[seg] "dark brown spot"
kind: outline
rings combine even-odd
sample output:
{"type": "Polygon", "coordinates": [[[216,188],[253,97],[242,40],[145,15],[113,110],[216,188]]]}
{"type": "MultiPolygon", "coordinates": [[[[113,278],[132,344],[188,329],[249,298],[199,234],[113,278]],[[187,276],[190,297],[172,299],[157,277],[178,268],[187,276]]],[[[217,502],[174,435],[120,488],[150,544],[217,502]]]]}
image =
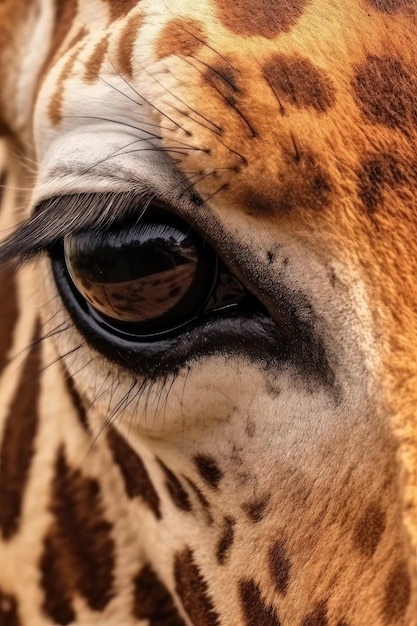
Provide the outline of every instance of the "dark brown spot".
{"type": "Polygon", "coordinates": [[[63,44],[72,27],[78,11],[78,0],[69,0],[66,2],[58,2],[54,4],[55,12],[54,27],[51,45],[49,47],[49,53],[42,71],[42,75],[49,69],[58,51],[63,44]]]}
{"type": "Polygon", "coordinates": [[[5,593],[0,589],[0,626],[21,626],[21,622],[19,616],[17,601],[15,597],[9,594],[5,593]]]}
{"type": "Polygon", "coordinates": [[[313,65],[309,59],[298,57],[289,57],[282,54],[275,54],[264,68],[264,75],[271,88],[281,104],[285,102],[298,108],[310,107],[319,112],[324,112],[335,103],[335,93],[333,85],[330,79],[324,72],[313,65]]]}
{"type": "Polygon", "coordinates": [[[218,626],[220,622],[208,590],[208,586],[194,560],[192,552],[187,548],[183,552],[176,555],[174,566],[175,588],[178,595],[193,625],[194,626],[218,626]]]}
{"type": "Polygon", "coordinates": [[[160,499],[151,481],[145,465],[139,456],[119,433],[113,428],[109,428],[107,435],[108,439],[115,463],[119,466],[124,481],[127,494],[129,498],[139,497],[147,504],[157,519],[161,519],[160,504],[160,499]]]}
{"type": "Polygon", "coordinates": [[[383,13],[392,14],[405,9],[408,11],[416,11],[415,0],[367,0],[368,4],[373,8],[383,13]]]}
{"type": "Polygon", "coordinates": [[[35,450],[35,442],[39,421],[38,406],[40,390],[41,344],[37,341],[39,329],[35,330],[35,342],[22,366],[19,382],[13,399],[10,405],[9,412],[5,425],[0,450],[0,529],[5,540],[11,539],[18,530],[28,476],[35,450]]]}
{"type": "Polygon", "coordinates": [[[0,338],[0,377],[4,368],[7,364],[9,356],[9,352],[12,346],[13,340],[13,332],[18,316],[18,309],[17,292],[15,278],[11,270],[3,267],[0,270],[0,285],[1,309],[0,338]]]}
{"type": "Polygon", "coordinates": [[[417,125],[417,100],[415,96],[417,89],[417,69],[406,65],[396,58],[386,56],[380,57],[369,55],[366,62],[359,67],[353,83],[354,92],[359,106],[367,121],[374,124],[380,124],[392,129],[398,129],[407,134],[417,125]]]}
{"type": "Polygon", "coordinates": [[[320,163],[320,157],[310,150],[303,150],[294,143],[293,150],[289,149],[282,155],[283,159],[280,163],[280,167],[284,174],[269,188],[262,188],[252,185],[245,188],[242,184],[241,199],[247,208],[249,213],[255,215],[281,213],[289,213],[297,209],[322,211],[329,203],[332,191],[332,184],[328,173],[320,163]]]}
{"type": "Polygon", "coordinates": [[[236,70],[226,63],[222,63],[209,68],[202,77],[204,84],[208,84],[216,90],[231,106],[235,106],[237,97],[240,91],[237,83],[238,77],[236,70]]]}
{"type": "Polygon", "coordinates": [[[327,611],[327,605],[324,603],[319,603],[312,613],[306,616],[302,622],[301,626],[328,626],[327,611]]]}
{"type": "Polygon", "coordinates": [[[94,50],[85,64],[86,70],[84,75],[84,79],[89,83],[96,81],[101,69],[106,54],[108,49],[108,37],[106,36],[96,45],[94,50]]]}
{"type": "MultiPolygon", "coordinates": [[[[62,69],[59,77],[57,81],[55,90],[49,101],[48,110],[48,115],[53,126],[58,126],[62,119],[62,109],[64,101],[65,85],[68,78],[70,78],[72,71],[77,59],[76,52],[78,52],[81,47],[78,50],[69,55],[62,69]]],[[[73,44],[69,47],[72,48],[85,38],[88,33],[87,29],[81,29],[73,39],[73,44]]]]}
{"type": "Polygon", "coordinates": [[[383,193],[385,189],[390,190],[400,186],[406,186],[417,181],[417,168],[414,163],[404,163],[400,156],[395,154],[382,153],[380,154],[374,154],[365,160],[359,173],[359,184],[358,188],[359,196],[366,208],[371,213],[378,209],[383,199],[383,193]]]}
{"type": "Polygon", "coordinates": [[[212,457],[205,455],[198,455],[193,458],[199,473],[202,478],[207,484],[214,489],[218,488],[219,483],[223,476],[223,472],[221,470],[218,466],[216,462],[212,457]]]}
{"type": "Polygon", "coordinates": [[[368,506],[356,525],[354,532],[354,543],[363,555],[369,558],[373,555],[380,541],[386,526],[386,513],[381,508],[379,504],[375,503],[368,506]]]}
{"type": "Polygon", "coordinates": [[[155,573],[150,566],[145,566],[139,573],[135,579],[134,584],[134,617],[138,619],[149,620],[149,626],[185,626],[184,622],[180,616],[177,610],[171,595],[165,585],[160,581],[155,573]]]}
{"type": "Polygon", "coordinates": [[[239,587],[242,608],[246,626],[281,626],[273,608],[266,605],[261,596],[260,590],[254,581],[250,580],[246,581],[241,581],[239,587]]]}
{"type": "Polygon", "coordinates": [[[138,32],[143,22],[143,16],[141,13],[137,13],[130,17],[122,30],[118,44],[117,59],[117,69],[127,78],[133,78],[133,58],[134,48],[137,40],[138,32]]]}
{"type": "MultiPolygon", "coordinates": [[[[2,210],[3,206],[2,204],[3,196],[7,180],[7,171],[3,169],[0,173],[0,213],[2,210]]],[[[0,125],[0,136],[2,136],[1,127],[0,125]]],[[[1,284],[1,279],[0,281],[0,286],[1,284]]]]}
{"type": "Polygon", "coordinates": [[[157,58],[160,59],[173,54],[185,57],[194,56],[197,52],[206,42],[204,30],[201,24],[195,20],[187,19],[174,18],[166,25],[155,44],[155,53],[157,58]]]}
{"type": "Polygon", "coordinates": [[[207,516],[208,523],[212,523],[213,519],[210,510],[210,503],[202,492],[199,488],[192,480],[187,477],[185,477],[192,490],[193,490],[199,502],[203,508],[207,516]]]}
{"type": "Polygon", "coordinates": [[[219,564],[223,565],[227,558],[230,549],[233,544],[234,538],[234,528],[236,521],[235,519],[227,515],[224,519],[223,527],[223,531],[221,536],[217,544],[216,555],[217,560],[219,564]]]}
{"type": "Polygon", "coordinates": [[[279,592],[285,595],[287,591],[290,582],[291,562],[287,553],[285,544],[283,540],[278,540],[271,546],[269,553],[269,570],[273,580],[279,592]]]}
{"type": "Polygon", "coordinates": [[[411,582],[409,573],[405,562],[401,562],[394,567],[387,581],[385,588],[384,611],[384,615],[387,623],[397,623],[404,617],[411,598],[411,582]]]}
{"type": "Polygon", "coordinates": [[[110,16],[110,22],[123,17],[127,15],[130,11],[138,5],[139,0],[107,0],[109,8],[110,16]]]}
{"type": "Polygon", "coordinates": [[[75,621],[76,615],[72,605],[72,600],[74,581],[74,575],[71,569],[71,565],[61,552],[59,543],[61,539],[54,529],[45,539],[43,552],[40,565],[41,575],[41,583],[44,593],[43,612],[53,620],[55,624],[66,625],[75,621]]]}
{"type": "Polygon", "coordinates": [[[41,561],[42,586],[45,594],[44,611],[54,619],[56,618],[48,612],[56,606],[55,594],[57,584],[67,593],[66,609],[70,612],[69,598],[77,592],[83,596],[93,610],[103,611],[113,596],[113,573],[115,565],[115,548],[112,536],[112,526],[104,517],[99,483],[94,479],[83,476],[79,470],[70,468],[62,447],[57,455],[50,508],[55,520],[49,534],[45,539],[44,551],[41,561]]]}
{"type": "Polygon", "coordinates": [[[179,480],[175,475],[162,461],[158,460],[158,462],[164,473],[166,478],[165,484],[168,491],[175,505],[180,509],[187,512],[191,511],[191,505],[189,497],[187,493],[179,480]]]}
{"type": "Polygon", "coordinates": [[[309,3],[309,0],[294,0],[290,3],[285,0],[257,0],[257,2],[249,2],[246,0],[236,0],[232,3],[225,0],[216,0],[217,9],[219,18],[225,27],[237,35],[248,36],[260,36],[272,39],[283,32],[288,32],[296,23],[303,13],[306,7],[309,3]]]}
{"type": "Polygon", "coordinates": [[[265,512],[266,507],[269,501],[269,497],[265,498],[258,500],[254,500],[247,503],[242,507],[247,514],[250,520],[254,523],[258,523],[264,518],[265,512]]]}

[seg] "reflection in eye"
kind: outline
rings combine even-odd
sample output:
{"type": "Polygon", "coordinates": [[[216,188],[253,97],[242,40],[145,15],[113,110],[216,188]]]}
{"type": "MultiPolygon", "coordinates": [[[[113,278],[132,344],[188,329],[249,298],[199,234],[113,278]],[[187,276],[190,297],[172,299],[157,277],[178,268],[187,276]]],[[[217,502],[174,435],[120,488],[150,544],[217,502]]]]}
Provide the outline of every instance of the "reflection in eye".
{"type": "MultiPolygon", "coordinates": [[[[65,242],[65,255],[68,269],[74,283],[83,296],[97,311],[110,318],[124,322],[137,323],[156,320],[170,313],[171,318],[184,314],[183,307],[178,307],[192,287],[198,292],[205,286],[199,262],[199,253],[195,244],[190,237],[173,226],[162,224],[143,223],[120,230],[99,235],[86,232],[67,238],[65,242]],[[194,284],[198,276],[200,284],[194,284]]],[[[192,302],[196,294],[189,294],[192,302]]]]}

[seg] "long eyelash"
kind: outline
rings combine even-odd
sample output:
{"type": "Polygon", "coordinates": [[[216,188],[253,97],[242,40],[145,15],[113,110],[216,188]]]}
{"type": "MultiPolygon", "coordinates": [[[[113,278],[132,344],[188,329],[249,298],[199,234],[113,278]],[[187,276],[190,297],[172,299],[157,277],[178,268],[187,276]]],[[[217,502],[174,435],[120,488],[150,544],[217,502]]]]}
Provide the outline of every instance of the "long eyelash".
{"type": "Polygon", "coordinates": [[[42,366],[34,375],[34,377],[38,376],[48,369],[48,368],[64,359],[73,354],[76,354],[85,343],[83,341],[82,343],[61,355],[60,355],[48,363],[42,366]]]}
{"type": "Polygon", "coordinates": [[[220,187],[215,192],[208,196],[204,198],[204,201],[207,202],[211,199],[216,195],[229,187],[229,183],[225,183],[220,187]]]}
{"type": "Polygon", "coordinates": [[[152,192],[144,189],[141,193],[132,190],[132,192],[95,194],[75,194],[52,198],[44,201],[39,205],[37,211],[5,240],[0,247],[0,263],[15,260],[21,263],[29,260],[57,242],[62,240],[64,236],[88,227],[105,228],[111,226],[115,221],[131,215],[136,215],[139,208],[145,208],[154,197],[152,192]]]}
{"type": "MultiPolygon", "coordinates": [[[[49,330],[48,332],[41,336],[28,343],[25,347],[21,349],[16,353],[11,356],[6,365],[11,365],[22,355],[26,353],[31,351],[34,347],[42,343],[46,339],[58,335],[62,332],[64,332],[69,329],[69,325],[62,327],[65,322],[63,322],[53,329],[49,330]]],[[[44,325],[40,326],[40,330],[41,329],[44,325]]]]}

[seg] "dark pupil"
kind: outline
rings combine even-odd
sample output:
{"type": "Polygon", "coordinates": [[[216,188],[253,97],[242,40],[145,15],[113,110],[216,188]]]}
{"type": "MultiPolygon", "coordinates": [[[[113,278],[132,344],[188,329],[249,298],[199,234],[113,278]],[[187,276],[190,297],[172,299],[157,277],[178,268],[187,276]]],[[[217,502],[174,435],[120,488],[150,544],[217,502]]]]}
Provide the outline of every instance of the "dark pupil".
{"type": "Polygon", "coordinates": [[[153,223],[142,223],[101,234],[86,231],[65,239],[65,260],[70,275],[78,291],[94,310],[110,320],[129,325],[136,324],[135,332],[140,332],[142,324],[144,333],[161,332],[180,324],[199,312],[209,295],[208,290],[213,281],[214,267],[208,267],[203,253],[204,243],[194,234],[193,238],[172,225],[153,223]]]}

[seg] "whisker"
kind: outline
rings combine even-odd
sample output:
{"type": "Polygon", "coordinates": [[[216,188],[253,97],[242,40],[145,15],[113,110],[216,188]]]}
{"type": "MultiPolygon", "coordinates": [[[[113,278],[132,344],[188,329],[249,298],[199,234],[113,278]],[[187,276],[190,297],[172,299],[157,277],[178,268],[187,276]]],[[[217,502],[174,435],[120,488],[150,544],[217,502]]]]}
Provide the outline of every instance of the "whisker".
{"type": "MultiPolygon", "coordinates": [[[[166,414],[168,403],[168,398],[175,382],[176,378],[174,375],[171,375],[171,382],[168,389],[165,397],[164,406],[164,424],[166,421],[166,414]]],[[[161,389],[161,395],[162,393],[163,389],[162,391],[161,389]]],[[[164,383],[164,387],[165,389],[165,385],[164,383]]]]}
{"type": "Polygon", "coordinates": [[[69,328],[69,326],[63,327],[65,328],[60,328],[64,322],[63,322],[55,328],[49,331],[45,334],[30,342],[28,345],[21,349],[16,353],[11,356],[7,362],[7,365],[11,365],[15,361],[23,354],[29,351],[33,348],[38,345],[46,339],[50,338],[63,332],[69,328]]]}
{"type": "MultiPolygon", "coordinates": [[[[136,130],[140,132],[144,132],[148,133],[151,137],[159,138],[159,136],[141,127],[118,120],[111,118],[107,118],[99,116],[75,115],[67,115],[62,117],[66,119],[89,119],[114,123],[122,125],[136,130]]],[[[142,120],[137,120],[142,124],[160,129],[167,130],[167,131],[172,129],[162,126],[158,124],[149,122],[142,120]]]]}
{"type": "Polygon", "coordinates": [[[207,42],[200,38],[194,33],[190,31],[182,24],[181,23],[181,27],[185,32],[193,37],[200,43],[215,54],[225,62],[232,68],[236,71],[237,71],[235,67],[230,60],[226,57],[225,57],[214,48],[207,43],[207,42]]]}
{"type": "Polygon", "coordinates": [[[178,198],[180,198],[192,188],[193,188],[200,182],[204,179],[205,179],[211,176],[215,176],[218,172],[216,170],[212,170],[214,171],[205,174],[201,174],[199,173],[192,176],[189,176],[188,179],[190,183],[187,187],[183,188],[178,198]],[[197,180],[193,180],[191,179],[196,179],[197,177],[197,180]]]}
{"type": "Polygon", "coordinates": [[[224,183],[219,189],[209,196],[205,198],[205,202],[207,202],[223,190],[228,188],[229,187],[229,183],[224,183]]]}
{"type": "Polygon", "coordinates": [[[61,355],[60,355],[48,363],[44,365],[39,369],[31,375],[31,377],[27,380],[32,380],[43,373],[44,372],[50,367],[70,355],[77,352],[83,345],[84,344],[80,344],[80,345],[72,349],[61,355]]]}
{"type": "Polygon", "coordinates": [[[109,61],[113,68],[115,72],[117,72],[120,77],[124,82],[124,83],[128,85],[130,89],[149,106],[156,111],[175,126],[184,132],[186,135],[191,136],[191,133],[185,129],[177,122],[168,115],[161,110],[154,104],[149,101],[132,87],[121,73],[117,70],[109,57],[109,61]]]}
{"type": "MultiPolygon", "coordinates": [[[[109,159],[126,154],[127,153],[122,151],[133,145],[144,141],[148,142],[150,138],[146,138],[136,139],[121,147],[111,154],[91,165],[88,169],[84,170],[83,174],[87,174],[94,168],[108,161],[109,159]]],[[[158,139],[162,139],[159,136],[158,139]]]]}
{"type": "Polygon", "coordinates": [[[268,78],[264,73],[263,77],[265,81],[268,85],[275,98],[277,102],[279,107],[280,113],[282,116],[285,115],[285,109],[280,100],[272,84],[268,78]]]}
{"type": "MultiPolygon", "coordinates": [[[[142,66],[141,67],[141,71],[145,72],[150,78],[160,86],[171,96],[186,107],[188,109],[213,127],[212,129],[208,126],[189,116],[191,120],[210,131],[220,135],[223,133],[223,129],[208,118],[200,113],[195,109],[174,93],[169,89],[160,81],[142,66]]],[[[183,115],[183,113],[180,109],[173,107],[178,112],[183,115]]],[[[133,89],[129,83],[127,84],[133,89]]]]}
{"type": "MultiPolygon", "coordinates": [[[[257,135],[254,129],[248,119],[237,106],[233,99],[229,98],[215,85],[211,83],[211,87],[228,103],[242,120],[249,130],[252,137],[256,137],[257,135]]],[[[191,57],[196,61],[211,71],[216,74],[226,83],[232,88],[234,92],[238,92],[237,88],[233,84],[227,77],[223,75],[217,70],[197,57],[191,57]]],[[[189,59],[183,58],[182,60],[191,66],[203,76],[205,74],[199,70],[189,59]]]]}

